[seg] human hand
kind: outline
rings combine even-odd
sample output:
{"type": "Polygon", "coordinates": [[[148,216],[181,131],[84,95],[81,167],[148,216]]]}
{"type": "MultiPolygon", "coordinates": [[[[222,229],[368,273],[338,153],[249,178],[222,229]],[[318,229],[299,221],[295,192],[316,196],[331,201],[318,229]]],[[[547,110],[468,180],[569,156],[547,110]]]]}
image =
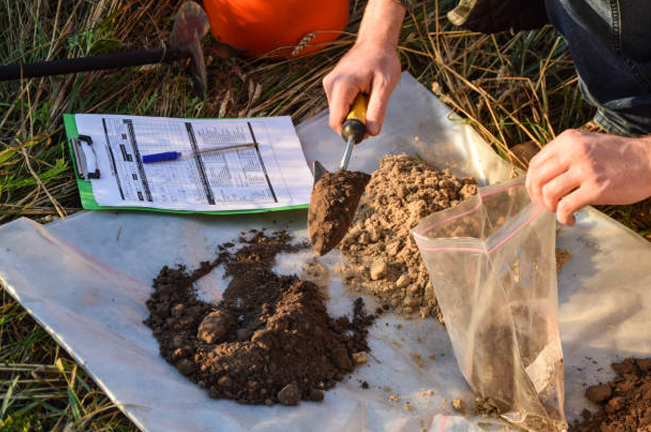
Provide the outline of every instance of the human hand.
{"type": "Polygon", "coordinates": [[[323,83],[329,106],[329,125],[340,135],[343,123],[356,96],[360,93],[370,94],[366,115],[366,127],[367,135],[376,135],[380,133],[390,95],[397,85],[400,77],[400,64],[397,52],[398,37],[405,13],[405,8],[394,0],[369,0],[365,10],[355,44],[324,79],[323,83]]]}
{"type": "Polygon", "coordinates": [[[329,106],[329,124],[337,133],[341,133],[343,123],[356,96],[360,93],[366,93],[370,95],[366,117],[366,126],[367,134],[374,136],[380,133],[390,95],[397,85],[400,77],[400,64],[395,47],[391,48],[370,42],[356,43],[330,73],[324,78],[323,83],[329,106]]]}
{"type": "Polygon", "coordinates": [[[533,202],[542,202],[548,209],[557,213],[557,219],[563,224],[572,226],[575,222],[573,213],[590,204],[630,204],[651,196],[651,137],[631,138],[570,129],[564,132],[544,147],[530,162],[525,185],[533,202]]]}

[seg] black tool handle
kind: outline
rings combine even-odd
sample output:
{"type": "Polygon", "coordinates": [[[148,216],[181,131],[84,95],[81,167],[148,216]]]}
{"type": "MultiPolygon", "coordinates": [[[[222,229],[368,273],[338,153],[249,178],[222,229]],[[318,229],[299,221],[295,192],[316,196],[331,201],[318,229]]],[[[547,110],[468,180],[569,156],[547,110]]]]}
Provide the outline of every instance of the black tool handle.
{"type": "Polygon", "coordinates": [[[17,80],[23,78],[28,78],[109,69],[175,61],[190,56],[189,51],[176,48],[164,49],[146,50],[106,54],[88,57],[83,57],[42,62],[21,64],[14,64],[0,67],[0,81],[17,80]]]}
{"type": "Polygon", "coordinates": [[[352,135],[354,144],[357,144],[363,140],[366,133],[366,116],[369,98],[367,94],[359,93],[356,97],[347,116],[342,129],[342,136],[346,142],[352,135]]]}

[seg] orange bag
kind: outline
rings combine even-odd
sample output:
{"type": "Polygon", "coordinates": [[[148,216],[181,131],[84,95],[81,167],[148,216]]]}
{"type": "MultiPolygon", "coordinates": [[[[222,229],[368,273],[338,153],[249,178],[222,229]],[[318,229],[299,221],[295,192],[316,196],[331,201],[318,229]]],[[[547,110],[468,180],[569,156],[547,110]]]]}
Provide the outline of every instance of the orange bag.
{"type": "Polygon", "coordinates": [[[211,31],[216,39],[234,47],[248,50],[245,54],[251,56],[262,55],[281,47],[289,47],[276,52],[271,56],[276,58],[289,57],[297,44],[307,35],[312,32],[319,32],[297,55],[303,55],[323,48],[323,43],[335,40],[346,27],[349,16],[349,0],[328,0],[324,1],[306,0],[204,0],[204,4],[211,26],[211,31]]]}

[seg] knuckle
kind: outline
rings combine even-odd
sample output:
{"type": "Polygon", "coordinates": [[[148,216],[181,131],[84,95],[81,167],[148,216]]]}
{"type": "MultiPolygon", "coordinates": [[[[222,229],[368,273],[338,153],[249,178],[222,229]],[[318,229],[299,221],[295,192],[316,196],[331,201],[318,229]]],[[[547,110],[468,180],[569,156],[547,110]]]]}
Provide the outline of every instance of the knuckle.
{"type": "Polygon", "coordinates": [[[577,129],[567,129],[559,135],[559,137],[563,137],[565,139],[575,140],[579,139],[583,136],[583,132],[577,129]]]}
{"type": "Polygon", "coordinates": [[[539,184],[540,182],[539,175],[536,171],[531,174],[530,181],[530,188],[535,192],[540,190],[540,186],[539,184]]]}
{"type": "Polygon", "coordinates": [[[583,157],[587,156],[589,153],[589,147],[587,143],[582,139],[579,139],[577,142],[573,143],[574,149],[574,151],[578,156],[583,157]]]}
{"type": "Polygon", "coordinates": [[[550,183],[546,183],[548,184],[543,185],[541,189],[541,192],[546,203],[551,202],[554,200],[555,196],[555,192],[552,184],[550,183]]]}
{"type": "Polygon", "coordinates": [[[535,174],[536,169],[539,167],[541,159],[541,154],[544,152],[543,151],[539,152],[530,159],[529,164],[529,172],[534,172],[535,174]]]}
{"type": "Polygon", "coordinates": [[[379,74],[374,77],[374,85],[377,89],[382,90],[389,88],[389,79],[383,74],[379,74]]]}

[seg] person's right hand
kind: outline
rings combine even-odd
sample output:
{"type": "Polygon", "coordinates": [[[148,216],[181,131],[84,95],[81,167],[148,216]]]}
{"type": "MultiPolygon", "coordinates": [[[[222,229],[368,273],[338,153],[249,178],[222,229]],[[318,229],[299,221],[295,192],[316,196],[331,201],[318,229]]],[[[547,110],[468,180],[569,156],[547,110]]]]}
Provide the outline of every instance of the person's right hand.
{"type": "Polygon", "coordinates": [[[337,133],[341,133],[343,123],[356,96],[360,93],[369,93],[369,102],[366,117],[366,124],[367,134],[373,136],[379,134],[383,123],[389,98],[400,78],[400,63],[395,47],[374,43],[370,41],[356,43],[329,74],[324,78],[323,83],[329,106],[329,124],[337,133]]]}
{"type": "Polygon", "coordinates": [[[344,121],[356,96],[362,92],[370,95],[366,116],[366,125],[367,135],[376,135],[380,133],[390,95],[397,85],[400,77],[400,64],[397,52],[398,37],[405,14],[406,8],[394,0],[369,0],[362,19],[355,44],[324,79],[323,83],[329,106],[329,124],[337,133],[341,133],[344,121]]]}

